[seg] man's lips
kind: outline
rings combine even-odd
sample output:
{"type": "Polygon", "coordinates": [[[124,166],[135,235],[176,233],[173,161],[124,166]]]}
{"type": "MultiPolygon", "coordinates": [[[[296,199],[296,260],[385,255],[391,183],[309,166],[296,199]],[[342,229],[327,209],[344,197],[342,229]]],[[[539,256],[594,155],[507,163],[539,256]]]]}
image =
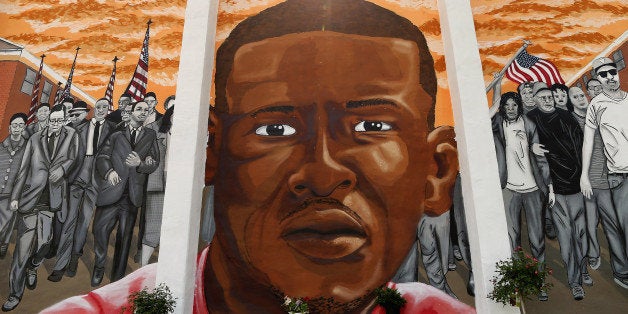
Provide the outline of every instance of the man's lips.
{"type": "Polygon", "coordinates": [[[305,209],[287,220],[287,224],[282,233],[281,236],[291,248],[308,257],[320,260],[337,260],[348,256],[354,253],[367,243],[367,234],[364,228],[359,222],[359,218],[355,218],[347,212],[351,210],[342,207],[336,208],[311,206],[315,208],[305,209]]]}

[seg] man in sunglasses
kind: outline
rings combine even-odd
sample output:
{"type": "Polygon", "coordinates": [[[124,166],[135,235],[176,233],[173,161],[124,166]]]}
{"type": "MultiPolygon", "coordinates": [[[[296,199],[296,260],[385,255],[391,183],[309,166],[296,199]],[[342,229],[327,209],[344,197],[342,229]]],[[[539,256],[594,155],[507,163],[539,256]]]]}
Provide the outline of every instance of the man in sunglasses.
{"type": "MultiPolygon", "coordinates": [[[[583,171],[580,180],[582,192],[586,198],[591,198],[593,194],[588,170],[591,164],[595,132],[599,131],[604,145],[604,153],[607,159],[608,175],[608,181],[613,201],[616,207],[619,227],[623,232],[624,240],[628,239],[626,232],[628,228],[628,185],[623,183],[628,175],[628,140],[625,135],[628,131],[628,100],[627,93],[620,89],[620,83],[616,64],[609,58],[603,57],[593,61],[592,67],[602,87],[602,93],[596,96],[591,102],[587,110],[584,132],[582,155],[582,161],[583,171]]],[[[613,267],[615,283],[628,290],[628,270],[617,269],[613,267]]],[[[622,258],[626,259],[625,242],[622,258]]]]}
{"type": "Polygon", "coordinates": [[[68,111],[69,115],[69,119],[71,122],[67,125],[73,127],[78,130],[83,128],[82,127],[86,125],[89,120],[86,118],[90,110],[87,105],[84,101],[78,101],[74,104],[73,108],[68,111]]]}

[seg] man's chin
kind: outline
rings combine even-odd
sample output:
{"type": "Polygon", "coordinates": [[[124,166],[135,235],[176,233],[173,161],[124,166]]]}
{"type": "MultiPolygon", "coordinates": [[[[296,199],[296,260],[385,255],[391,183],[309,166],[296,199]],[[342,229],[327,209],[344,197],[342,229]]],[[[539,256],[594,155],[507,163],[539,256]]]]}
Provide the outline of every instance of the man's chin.
{"type": "Polygon", "coordinates": [[[375,289],[365,291],[362,295],[346,300],[343,298],[332,295],[328,296],[305,296],[291,295],[290,293],[286,293],[275,287],[272,288],[272,289],[277,298],[283,301],[284,296],[288,296],[292,298],[303,298],[307,297],[307,301],[308,307],[311,313],[356,313],[360,312],[367,307],[371,305],[376,296],[375,293],[375,289]]]}

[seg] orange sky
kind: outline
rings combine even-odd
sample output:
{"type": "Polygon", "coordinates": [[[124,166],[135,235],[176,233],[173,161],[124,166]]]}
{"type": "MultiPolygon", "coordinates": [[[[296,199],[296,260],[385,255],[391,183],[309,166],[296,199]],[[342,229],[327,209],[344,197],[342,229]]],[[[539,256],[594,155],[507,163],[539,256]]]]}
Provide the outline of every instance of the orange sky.
{"type": "MultiPolygon", "coordinates": [[[[186,0],[0,0],[0,36],[23,46],[34,55],[47,54],[45,62],[63,76],[67,77],[76,46],[81,46],[73,83],[97,99],[103,96],[111,71],[113,57],[118,55],[117,76],[114,98],[118,98],[130,80],[137,61],[148,19],[152,18],[151,33],[148,89],[156,92],[160,101],[175,92],[176,76],[186,0]]],[[[548,0],[517,1],[471,0],[485,79],[489,83],[493,72],[499,71],[503,65],[522,44],[522,39],[532,40],[533,45],[528,48],[529,53],[551,60],[556,64],[565,80],[570,78],[615,39],[628,29],[628,2],[624,0],[615,1],[605,0],[588,1],[548,0]]],[[[439,92],[437,102],[437,124],[452,124],[451,108],[447,85],[436,0],[374,0],[372,1],[397,12],[415,23],[425,34],[434,57],[439,83],[439,92]]],[[[248,16],[256,13],[281,0],[221,0],[217,33],[219,41],[223,40],[237,23],[248,16]]],[[[503,91],[513,90],[515,85],[505,82],[503,91]]]]}

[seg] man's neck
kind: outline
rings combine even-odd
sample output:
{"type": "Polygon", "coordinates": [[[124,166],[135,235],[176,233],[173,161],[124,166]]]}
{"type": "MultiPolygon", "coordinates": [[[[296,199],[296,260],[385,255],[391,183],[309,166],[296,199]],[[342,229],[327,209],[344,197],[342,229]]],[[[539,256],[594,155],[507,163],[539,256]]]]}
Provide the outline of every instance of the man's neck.
{"type": "Polygon", "coordinates": [[[20,134],[11,134],[10,137],[12,141],[16,142],[20,141],[20,140],[22,137],[22,135],[20,134]]]}
{"type": "Polygon", "coordinates": [[[129,126],[134,129],[136,129],[142,126],[142,122],[132,120],[130,121],[129,122],[129,126]]]}
{"type": "Polygon", "coordinates": [[[580,117],[584,118],[585,116],[586,118],[586,109],[583,109],[574,107],[574,113],[580,117]]]}
{"type": "Polygon", "coordinates": [[[610,98],[616,100],[620,100],[624,98],[625,96],[625,92],[618,88],[619,89],[613,90],[607,89],[603,89],[604,94],[605,94],[610,98]]]}
{"type": "Polygon", "coordinates": [[[45,121],[39,121],[38,124],[41,128],[47,127],[48,123],[48,120],[43,120],[45,121]]]}
{"type": "Polygon", "coordinates": [[[49,137],[53,135],[57,136],[59,135],[61,130],[54,132],[50,132],[52,131],[48,130],[48,135],[49,137]]]}

